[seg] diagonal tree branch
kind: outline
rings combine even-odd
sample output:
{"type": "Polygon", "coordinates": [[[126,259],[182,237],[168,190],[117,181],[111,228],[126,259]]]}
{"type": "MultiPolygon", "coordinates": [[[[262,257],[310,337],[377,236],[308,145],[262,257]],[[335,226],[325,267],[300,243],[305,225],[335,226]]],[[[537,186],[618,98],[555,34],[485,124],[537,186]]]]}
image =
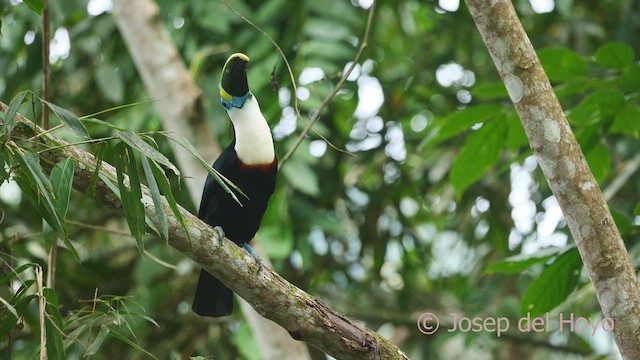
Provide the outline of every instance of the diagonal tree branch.
{"type": "MultiPolygon", "coordinates": [[[[270,269],[265,267],[261,270],[253,257],[227,239],[221,237],[219,233],[185,209],[179,208],[190,233],[185,234],[178,220],[168,210],[169,244],[196,262],[227,285],[237,294],[251,304],[258,313],[285,328],[294,339],[303,341],[336,358],[343,359],[407,359],[406,355],[388,340],[339,313],[329,308],[320,301],[291,284],[270,269]]],[[[44,164],[54,164],[66,158],[72,159],[76,165],[73,187],[83,193],[89,186],[97,164],[93,155],[49,134],[38,137],[42,147],[58,146],[58,151],[41,151],[40,156],[44,164]]],[[[99,170],[102,175],[96,185],[95,200],[104,205],[118,209],[122,208],[122,204],[103,179],[116,183],[117,175],[114,167],[103,161],[99,170]]],[[[34,131],[42,134],[42,129],[20,115],[16,115],[12,141],[22,147],[32,147],[24,139],[34,138],[34,131]]],[[[158,220],[149,188],[142,186],[142,201],[147,217],[158,227],[158,220]]],[[[162,207],[169,210],[169,205],[163,197],[162,207]]],[[[0,101],[0,110],[7,111],[8,107],[0,101]]],[[[129,182],[127,177],[124,182],[128,186],[129,182]]]]}
{"type": "Polygon", "coordinates": [[[594,285],[598,300],[605,316],[612,318],[615,323],[613,334],[619,349],[625,359],[640,359],[640,292],[635,271],[602,193],[590,170],[534,49],[518,18],[512,3],[507,0],[466,0],[467,5],[519,115],[531,147],[564,214],[589,276],[594,285]]]}

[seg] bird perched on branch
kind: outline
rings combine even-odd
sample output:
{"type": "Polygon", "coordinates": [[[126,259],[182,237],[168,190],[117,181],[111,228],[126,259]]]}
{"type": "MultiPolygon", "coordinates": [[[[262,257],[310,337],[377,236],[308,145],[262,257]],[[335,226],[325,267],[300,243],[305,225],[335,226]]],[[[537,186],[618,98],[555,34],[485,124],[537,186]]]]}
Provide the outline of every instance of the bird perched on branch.
{"type": "MultiPolygon", "coordinates": [[[[198,217],[210,225],[222,228],[225,236],[257,257],[248,244],[256,233],[275,187],[277,171],[277,162],[270,128],[261,111],[257,100],[249,89],[246,71],[249,58],[240,52],[230,55],[224,66],[220,86],[221,101],[232,123],[234,131],[233,141],[220,155],[212,167],[238,187],[247,196],[237,195],[241,205],[209,175],[206,180],[199,210],[198,217]]],[[[202,268],[193,303],[192,310],[198,315],[216,317],[231,315],[233,308],[233,294],[231,290],[202,268]]]]}

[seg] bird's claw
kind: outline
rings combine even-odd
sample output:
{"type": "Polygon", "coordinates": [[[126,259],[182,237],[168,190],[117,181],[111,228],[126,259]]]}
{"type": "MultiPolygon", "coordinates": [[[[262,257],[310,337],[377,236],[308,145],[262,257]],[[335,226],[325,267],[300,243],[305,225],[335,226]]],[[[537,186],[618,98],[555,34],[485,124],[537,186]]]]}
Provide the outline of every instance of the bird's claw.
{"type": "Polygon", "coordinates": [[[255,251],[248,243],[244,243],[243,246],[243,247],[250,255],[256,259],[258,266],[258,273],[263,269],[264,265],[263,261],[260,257],[255,251]]]}
{"type": "Polygon", "coordinates": [[[222,227],[220,226],[215,226],[214,229],[215,230],[217,231],[221,238],[225,238],[226,236],[224,231],[222,227]]]}

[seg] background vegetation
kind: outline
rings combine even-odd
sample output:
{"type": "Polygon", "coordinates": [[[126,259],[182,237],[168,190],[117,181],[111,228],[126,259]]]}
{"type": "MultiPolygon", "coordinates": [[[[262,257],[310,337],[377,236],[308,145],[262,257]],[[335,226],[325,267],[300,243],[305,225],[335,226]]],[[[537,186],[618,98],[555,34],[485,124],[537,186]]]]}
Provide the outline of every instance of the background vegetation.
{"type": "MultiPolygon", "coordinates": [[[[510,332],[498,338],[487,332],[439,332],[428,337],[417,330],[416,320],[425,310],[437,314],[448,328],[451,312],[470,317],[506,316],[515,324],[531,301],[544,301],[548,310],[601,320],[599,307],[554,198],[536,165],[519,122],[487,52],[464,5],[426,1],[380,1],[367,50],[345,87],[331,103],[314,128],[335,146],[351,153],[336,150],[314,133],[282,168],[278,187],[258,237],[278,272],[301,288],[394,341],[413,358],[593,358],[617,353],[607,332],[560,332],[556,328],[540,333],[510,332]]],[[[60,318],[52,321],[65,333],[62,344],[69,357],[170,357],[259,358],[250,329],[239,312],[223,320],[200,319],[189,311],[199,266],[151,235],[145,235],[143,256],[121,213],[102,208],[86,195],[72,191],[64,227],[81,261],[68,250],[59,251],[55,288],[47,296],[60,318]]],[[[557,3],[551,12],[535,13],[529,1],[513,1],[553,84],[595,176],[608,198],[612,211],[635,265],[639,266],[640,182],[635,174],[639,165],[640,108],[639,21],[640,2],[628,0],[557,3]]],[[[248,78],[275,135],[277,153],[283,157],[306,122],[295,119],[292,87],[286,70],[269,40],[218,1],[160,1],[162,15],[194,78],[205,93],[207,116],[222,145],[231,140],[230,124],[218,102],[217,90],[221,66],[230,51],[243,51],[252,58],[248,78]],[[269,84],[273,67],[278,91],[269,84]]],[[[150,100],[107,8],[99,9],[100,1],[51,2],[53,102],[82,116],[120,105],[150,100]]],[[[322,1],[232,1],[228,4],[265,30],[282,47],[297,77],[299,106],[304,118],[313,113],[354,56],[366,22],[366,4],[336,0],[322,1]]],[[[19,320],[6,308],[0,309],[2,336],[0,351],[16,358],[33,358],[39,352],[39,313],[33,285],[35,263],[45,268],[48,249],[42,219],[24,192],[2,175],[0,229],[3,268],[1,297],[19,311],[19,320]]],[[[37,93],[42,86],[40,18],[21,2],[2,0],[1,4],[0,99],[7,103],[23,89],[37,93]]],[[[162,130],[152,103],[146,102],[96,116],[119,128],[141,133],[162,130]]],[[[168,171],[177,201],[189,209],[196,210],[175,175],[168,171]]],[[[119,131],[98,123],[85,123],[92,138],[111,137],[119,131]]],[[[113,163],[118,153],[114,146],[96,147],[84,146],[113,163]]],[[[174,161],[166,137],[152,134],[161,152],[174,161]]],[[[79,139],[64,130],[55,133],[75,143],[79,139]]],[[[20,112],[31,115],[31,104],[24,104],[20,112]]],[[[10,177],[19,177],[20,170],[13,166],[10,177]]],[[[3,162],[12,163],[3,148],[3,162]]]]}

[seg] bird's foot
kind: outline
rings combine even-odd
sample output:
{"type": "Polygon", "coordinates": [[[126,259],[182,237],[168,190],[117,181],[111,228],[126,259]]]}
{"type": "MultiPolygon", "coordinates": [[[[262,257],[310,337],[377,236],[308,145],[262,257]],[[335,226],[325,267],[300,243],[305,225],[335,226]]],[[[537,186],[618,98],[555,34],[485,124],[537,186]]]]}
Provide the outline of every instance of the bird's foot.
{"type": "Polygon", "coordinates": [[[244,243],[242,246],[251,256],[255,258],[258,264],[258,273],[263,269],[264,265],[263,261],[260,257],[248,243],[244,243]]]}
{"type": "Polygon", "coordinates": [[[222,227],[220,226],[215,226],[214,229],[215,230],[217,231],[221,238],[225,238],[226,236],[224,231],[222,227]]]}

